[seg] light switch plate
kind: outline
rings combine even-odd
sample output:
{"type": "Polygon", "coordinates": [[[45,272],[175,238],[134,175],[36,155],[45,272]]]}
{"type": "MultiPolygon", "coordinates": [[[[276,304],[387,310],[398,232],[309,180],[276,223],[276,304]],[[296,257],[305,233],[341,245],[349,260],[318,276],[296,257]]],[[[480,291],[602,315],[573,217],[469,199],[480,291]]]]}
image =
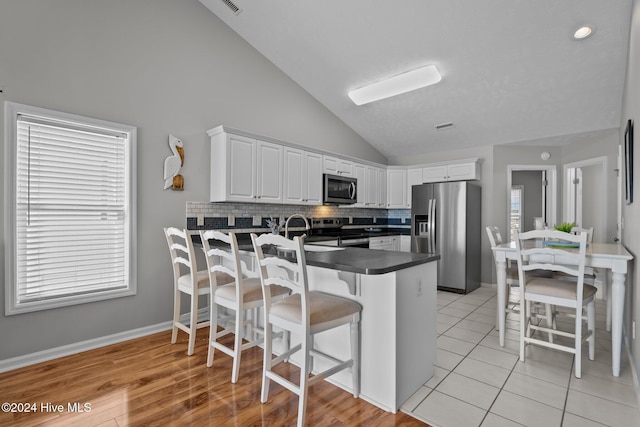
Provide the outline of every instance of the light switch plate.
{"type": "Polygon", "coordinates": [[[253,226],[261,226],[262,224],[262,217],[258,215],[256,217],[254,214],[253,219],[253,226]]]}
{"type": "Polygon", "coordinates": [[[228,215],[228,226],[235,226],[235,216],[233,215],[228,215]]]}
{"type": "Polygon", "coordinates": [[[199,214],[198,216],[197,214],[197,226],[204,226],[204,216],[203,214],[199,214]]]}

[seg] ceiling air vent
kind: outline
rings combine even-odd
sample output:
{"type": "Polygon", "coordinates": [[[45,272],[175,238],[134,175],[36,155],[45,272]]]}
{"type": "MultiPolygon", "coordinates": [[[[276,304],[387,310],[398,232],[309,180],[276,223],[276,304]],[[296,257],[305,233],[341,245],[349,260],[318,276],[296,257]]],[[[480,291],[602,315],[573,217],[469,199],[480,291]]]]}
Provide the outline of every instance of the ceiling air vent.
{"type": "Polygon", "coordinates": [[[241,11],[241,9],[230,0],[222,0],[223,3],[232,10],[235,15],[238,15],[241,11]]]}
{"type": "Polygon", "coordinates": [[[453,123],[451,122],[447,122],[449,123],[442,123],[435,126],[436,129],[438,130],[442,130],[447,129],[453,127],[453,123]]]}

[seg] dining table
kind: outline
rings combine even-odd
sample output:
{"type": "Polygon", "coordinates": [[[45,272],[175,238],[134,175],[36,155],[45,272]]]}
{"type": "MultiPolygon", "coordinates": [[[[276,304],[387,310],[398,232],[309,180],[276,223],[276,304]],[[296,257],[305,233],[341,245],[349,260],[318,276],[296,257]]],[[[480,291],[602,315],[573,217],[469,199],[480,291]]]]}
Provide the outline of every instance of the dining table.
{"type": "MultiPolygon", "coordinates": [[[[625,284],[628,265],[633,258],[632,254],[621,244],[603,243],[590,243],[586,249],[585,266],[611,271],[611,279],[609,296],[611,306],[612,362],[612,370],[613,376],[620,377],[620,367],[622,343],[622,333],[625,299],[625,284]]],[[[498,326],[500,346],[504,346],[507,288],[506,279],[506,269],[508,260],[517,260],[517,251],[515,242],[510,242],[492,247],[496,261],[497,269],[498,326]]],[[[562,257],[558,254],[552,262],[562,264],[562,257]]],[[[569,251],[577,251],[577,248],[562,248],[569,251]]],[[[543,244],[540,242],[529,242],[530,245],[543,244]]],[[[607,280],[606,273],[602,279],[607,280]]]]}

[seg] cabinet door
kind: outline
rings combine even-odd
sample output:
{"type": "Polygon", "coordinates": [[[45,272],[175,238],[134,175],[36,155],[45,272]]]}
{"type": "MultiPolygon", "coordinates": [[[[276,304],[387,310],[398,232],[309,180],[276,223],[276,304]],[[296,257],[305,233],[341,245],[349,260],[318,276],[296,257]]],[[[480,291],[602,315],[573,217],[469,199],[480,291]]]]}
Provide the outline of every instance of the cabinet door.
{"type": "Polygon", "coordinates": [[[369,247],[370,249],[381,250],[393,250],[393,241],[391,237],[382,237],[380,238],[371,238],[369,243],[369,247]]]}
{"type": "Polygon", "coordinates": [[[237,201],[255,201],[256,197],[256,140],[234,135],[228,135],[227,145],[228,147],[228,160],[226,165],[227,173],[227,196],[228,200],[237,201]]]}
{"type": "Polygon", "coordinates": [[[386,208],[387,202],[387,173],[386,169],[378,168],[378,178],[377,182],[378,194],[377,200],[379,208],[386,208]]]}
{"type": "Polygon", "coordinates": [[[406,207],[411,209],[412,195],[412,185],[419,185],[423,184],[423,172],[422,168],[413,168],[407,170],[407,192],[406,207]]]}
{"type": "Polygon", "coordinates": [[[465,163],[449,165],[448,168],[448,180],[456,181],[465,180],[475,180],[479,179],[477,172],[477,163],[465,163]]]}
{"type": "Polygon", "coordinates": [[[315,205],[322,205],[322,155],[316,153],[306,152],[304,154],[306,174],[303,173],[304,185],[303,200],[306,204],[315,205]]]}
{"type": "Polygon", "coordinates": [[[284,203],[295,204],[303,204],[305,186],[304,179],[306,174],[304,170],[304,161],[305,151],[298,149],[289,147],[285,147],[284,152],[284,189],[283,191],[284,203]]]}
{"type": "Polygon", "coordinates": [[[367,180],[366,173],[366,168],[364,164],[354,163],[354,176],[357,180],[357,203],[353,206],[358,207],[363,207],[367,205],[365,203],[366,201],[367,186],[366,181],[367,180]]]}
{"type": "Polygon", "coordinates": [[[407,182],[407,175],[405,170],[393,169],[389,169],[387,172],[387,208],[406,208],[406,202],[407,192],[406,188],[407,182]]]}
{"type": "Polygon", "coordinates": [[[446,165],[444,166],[438,166],[428,167],[422,168],[422,177],[424,183],[435,182],[441,182],[447,180],[448,173],[448,169],[446,165]]]}
{"type": "Polygon", "coordinates": [[[410,252],[411,250],[411,236],[406,235],[402,235],[401,237],[400,235],[400,251],[405,252],[410,252]]]}
{"type": "Polygon", "coordinates": [[[377,202],[378,192],[378,169],[374,167],[370,166],[366,166],[366,173],[365,186],[366,184],[365,192],[365,205],[368,207],[377,207],[378,201],[377,202]]]}
{"type": "Polygon", "coordinates": [[[282,203],[283,199],[282,191],[283,171],[283,146],[262,141],[257,141],[257,201],[261,203],[282,203]]]}
{"type": "Polygon", "coordinates": [[[354,163],[348,160],[334,157],[330,156],[324,156],[323,167],[324,173],[345,176],[354,176],[354,163]]]}

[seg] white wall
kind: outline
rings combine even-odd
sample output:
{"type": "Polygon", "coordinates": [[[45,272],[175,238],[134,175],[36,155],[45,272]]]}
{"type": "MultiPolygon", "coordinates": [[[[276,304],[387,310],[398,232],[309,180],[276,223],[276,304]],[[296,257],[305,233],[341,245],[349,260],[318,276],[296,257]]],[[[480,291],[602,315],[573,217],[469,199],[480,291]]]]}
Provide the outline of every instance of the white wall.
{"type": "MultiPolygon", "coordinates": [[[[73,0],[22,0],[0,2],[0,86],[4,91],[0,99],[138,126],[138,294],[132,297],[13,316],[0,316],[0,360],[71,343],[151,325],[170,320],[173,296],[168,253],[162,230],[167,225],[185,226],[185,203],[190,200],[209,200],[209,142],[206,130],[223,124],[293,142],[385,164],[386,159],[232,31],[196,0],[119,0],[97,1],[73,0]],[[167,137],[171,132],[185,142],[184,192],[162,191],[163,159],[170,154],[167,137]]],[[[4,229],[0,228],[1,241],[0,252],[4,261],[4,229]]],[[[4,263],[0,263],[0,277],[4,284],[4,263]]],[[[0,194],[2,217],[5,210],[4,197],[0,194]]],[[[5,307],[3,290],[0,294],[0,306],[5,307]]],[[[0,150],[4,153],[4,137],[0,150]]]]}
{"type": "MultiPolygon", "coordinates": [[[[622,242],[635,257],[631,271],[628,275],[625,314],[625,326],[629,332],[631,320],[639,321],[640,307],[640,280],[637,267],[640,254],[640,185],[640,179],[638,163],[640,162],[639,148],[640,134],[640,0],[634,0],[631,17],[631,27],[627,73],[623,101],[623,113],[621,119],[620,134],[624,135],[627,119],[634,119],[636,132],[634,159],[634,173],[636,184],[634,191],[635,200],[632,204],[623,206],[624,227],[622,235],[622,242]]],[[[640,336],[637,335],[636,339],[631,341],[631,349],[637,372],[640,372],[640,336]]],[[[637,329],[640,325],[636,325],[637,329]]]]}

